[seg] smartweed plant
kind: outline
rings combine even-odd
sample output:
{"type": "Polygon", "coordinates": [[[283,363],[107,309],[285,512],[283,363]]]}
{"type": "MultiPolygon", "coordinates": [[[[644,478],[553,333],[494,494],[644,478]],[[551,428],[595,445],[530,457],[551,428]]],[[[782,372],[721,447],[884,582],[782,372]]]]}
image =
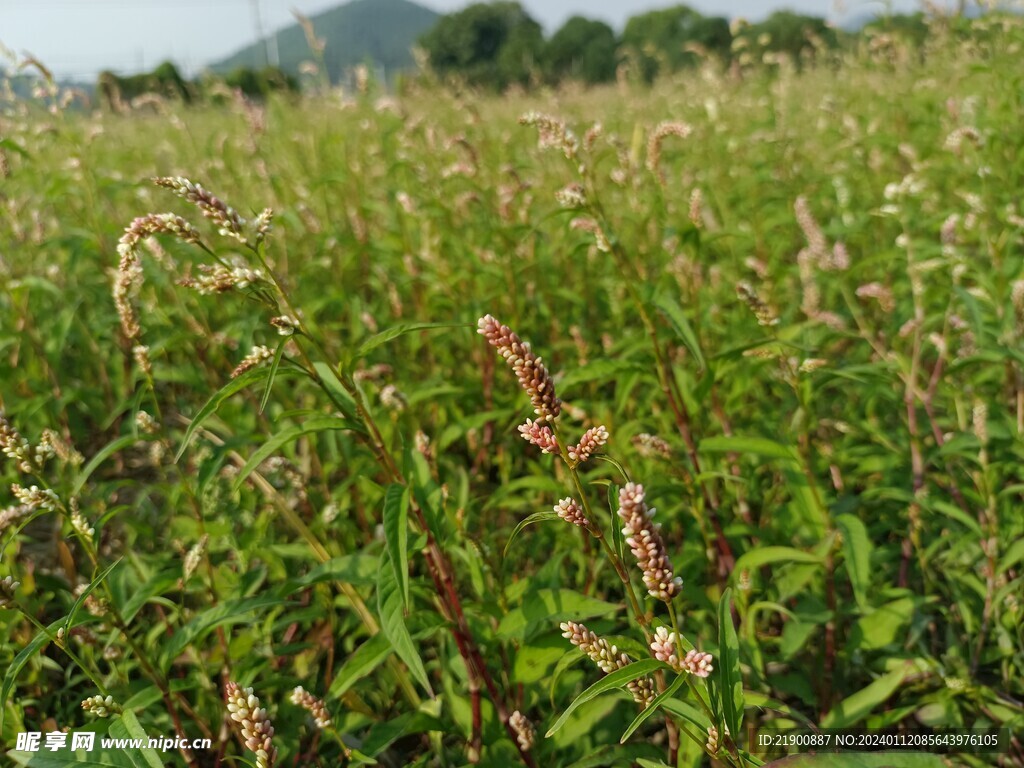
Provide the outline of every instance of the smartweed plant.
{"type": "Polygon", "coordinates": [[[529,395],[537,421],[529,419],[517,428],[523,438],[546,454],[556,454],[571,475],[573,495],[560,499],[552,511],[528,517],[519,527],[554,516],[582,530],[596,542],[620,579],[631,617],[653,657],[635,661],[581,623],[569,620],[560,624],[564,637],[597,664],[606,676],[576,699],[546,734],[551,737],[564,723],[577,706],[605,690],[625,686],[641,711],[623,734],[623,741],[660,708],[666,713],[670,764],[678,762],[680,731],[714,758],[720,756],[730,765],[761,764],[756,758],[739,750],[729,734],[739,732],[743,707],[737,640],[729,607],[730,591],[724,592],[718,616],[722,623],[720,648],[726,667],[713,687],[708,680],[714,668],[712,655],[696,649],[680,630],[675,599],[681,594],[682,580],[675,575],[658,524],[653,521],[655,510],[647,505],[643,486],[630,480],[622,465],[599,453],[610,437],[603,424],[586,430],[575,445],[568,444],[557,423],[563,406],[556,394],[554,380],[539,356],[509,328],[488,314],[479,320],[479,331],[513,369],[521,387],[529,395]],[[618,511],[609,510],[613,534],[610,541],[580,475],[591,458],[608,460],[621,472],[624,483],[617,494],[618,511]],[[664,604],[668,622],[652,616],[635,589],[622,549],[629,547],[648,597],[664,604]],[[682,702],[673,696],[685,687],[693,703],[682,702]]]}

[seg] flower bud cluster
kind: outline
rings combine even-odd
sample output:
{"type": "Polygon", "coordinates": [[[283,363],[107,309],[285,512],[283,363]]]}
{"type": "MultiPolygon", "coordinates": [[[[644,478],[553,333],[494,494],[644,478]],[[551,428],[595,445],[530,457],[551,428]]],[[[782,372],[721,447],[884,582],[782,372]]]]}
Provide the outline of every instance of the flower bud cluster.
{"type": "Polygon", "coordinates": [[[668,558],[665,545],[660,533],[660,526],[651,520],[656,510],[648,510],[644,500],[644,486],[634,483],[627,483],[620,491],[618,516],[626,523],[622,530],[626,542],[636,558],[643,575],[643,581],[652,597],[668,602],[681,591],[682,580],[675,576],[668,558]]]}
{"type": "MultiPolygon", "coordinates": [[[[627,654],[619,652],[617,647],[611,644],[605,639],[598,636],[581,623],[566,621],[559,626],[563,631],[563,636],[593,660],[598,667],[606,674],[613,672],[630,664],[631,660],[627,654]]],[[[654,681],[648,677],[642,677],[626,684],[636,701],[646,707],[655,697],[654,681]]]]}
{"type": "Polygon", "coordinates": [[[535,730],[533,726],[530,722],[519,710],[515,710],[509,717],[509,725],[516,734],[516,739],[520,749],[524,752],[528,751],[532,748],[535,738],[535,730]]]}
{"type": "Polygon", "coordinates": [[[260,699],[254,695],[251,687],[243,689],[235,682],[229,682],[226,687],[227,708],[231,719],[238,725],[246,747],[256,754],[256,768],[272,768],[277,756],[277,751],[272,742],[274,728],[265,709],[260,707],[260,699]]]}
{"type": "Polygon", "coordinates": [[[640,433],[630,440],[639,454],[646,458],[656,457],[667,458],[671,458],[673,452],[669,443],[662,438],[652,434],[646,433],[640,433]]]}
{"type": "Polygon", "coordinates": [[[755,316],[760,326],[773,326],[778,324],[779,320],[774,310],[760,298],[755,288],[749,283],[742,281],[736,285],[736,291],[739,298],[744,301],[755,316]]]}
{"type": "Polygon", "coordinates": [[[651,650],[657,660],[662,661],[666,663],[677,671],[681,671],[682,667],[679,659],[676,653],[676,633],[668,630],[665,626],[659,626],[655,632],[654,638],[650,645],[651,650]]]}
{"type": "Polygon", "coordinates": [[[21,582],[15,581],[12,576],[7,576],[0,580],[0,608],[6,608],[13,600],[15,593],[21,582]]]}
{"type": "Polygon", "coordinates": [[[711,654],[702,652],[695,650],[689,650],[682,661],[682,667],[697,677],[707,678],[713,670],[713,658],[711,654]]]}
{"type": "Polygon", "coordinates": [[[33,472],[36,468],[35,457],[29,442],[23,437],[18,432],[6,419],[0,412],[0,451],[9,458],[17,463],[19,470],[26,473],[33,472]]]}
{"type": "Polygon", "coordinates": [[[290,697],[291,702],[307,710],[312,716],[318,728],[322,729],[329,728],[333,723],[327,711],[325,702],[321,699],[315,697],[301,686],[296,686],[290,697]]]}
{"type": "Polygon", "coordinates": [[[543,453],[549,454],[558,452],[558,446],[557,441],[550,427],[539,422],[536,422],[531,419],[527,419],[526,423],[517,428],[523,438],[534,445],[540,448],[543,453]]]}
{"type": "Polygon", "coordinates": [[[567,127],[564,121],[546,114],[531,111],[520,117],[519,124],[537,127],[539,144],[540,149],[553,148],[560,149],[568,159],[574,159],[579,149],[579,141],[575,134],[567,127]]]}
{"type": "Polygon", "coordinates": [[[33,511],[42,510],[53,512],[60,512],[64,510],[64,506],[55,492],[49,489],[41,489],[35,485],[26,488],[17,484],[12,484],[11,492],[20,503],[33,511]]]}
{"type": "Polygon", "coordinates": [[[578,445],[568,448],[568,455],[571,461],[578,465],[587,461],[598,449],[606,444],[609,438],[609,434],[605,426],[602,425],[589,429],[584,433],[578,445]]]}
{"type": "Polygon", "coordinates": [[[233,379],[252,369],[272,360],[274,356],[274,351],[267,346],[259,345],[254,345],[249,353],[232,372],[229,376],[233,379]]]}
{"type": "Polygon", "coordinates": [[[243,243],[247,242],[244,232],[244,221],[237,212],[200,185],[182,177],[160,177],[153,179],[153,183],[169,190],[197,206],[204,217],[217,224],[219,234],[234,238],[243,243]]]}
{"type": "Polygon", "coordinates": [[[200,276],[194,277],[186,277],[179,280],[179,285],[196,290],[201,295],[219,294],[234,289],[243,289],[256,283],[266,281],[263,270],[250,268],[242,258],[236,257],[232,262],[230,267],[221,264],[213,265],[199,265],[200,276]]]}
{"type": "Polygon", "coordinates": [[[114,715],[119,714],[123,711],[121,706],[115,701],[111,695],[104,696],[98,695],[94,695],[81,702],[82,709],[89,713],[101,718],[105,718],[114,715]]]}
{"type": "Polygon", "coordinates": [[[551,421],[557,418],[561,411],[561,402],[556,396],[553,378],[543,363],[542,358],[533,353],[528,343],[523,341],[507,326],[501,324],[492,316],[487,314],[478,321],[478,331],[502,356],[513,369],[521,386],[530,397],[539,421],[551,421]]]}
{"type": "Polygon", "coordinates": [[[562,499],[554,506],[554,510],[561,519],[580,527],[588,527],[590,524],[578,502],[570,496],[562,499]]]}

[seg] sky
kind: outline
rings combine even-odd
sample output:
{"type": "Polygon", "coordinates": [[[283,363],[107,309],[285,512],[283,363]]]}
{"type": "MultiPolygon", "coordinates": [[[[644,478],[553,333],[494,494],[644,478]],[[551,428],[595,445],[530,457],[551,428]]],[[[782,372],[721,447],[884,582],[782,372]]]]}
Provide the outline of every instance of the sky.
{"type": "MultiPolygon", "coordinates": [[[[19,54],[32,53],[60,78],[91,81],[102,68],[125,74],[147,70],[170,58],[188,75],[258,39],[258,30],[268,33],[293,23],[292,7],[309,16],[340,4],[345,0],[0,0],[0,44],[19,54]]],[[[885,8],[883,0],[633,0],[519,0],[550,34],[571,16],[577,14],[604,20],[620,31],[630,15],[683,2],[704,13],[757,20],[782,7],[839,21],[846,15],[858,16],[885,8]]],[[[415,0],[443,14],[465,7],[469,0],[415,0]]],[[[896,11],[916,10],[916,0],[892,0],[896,11]]]]}

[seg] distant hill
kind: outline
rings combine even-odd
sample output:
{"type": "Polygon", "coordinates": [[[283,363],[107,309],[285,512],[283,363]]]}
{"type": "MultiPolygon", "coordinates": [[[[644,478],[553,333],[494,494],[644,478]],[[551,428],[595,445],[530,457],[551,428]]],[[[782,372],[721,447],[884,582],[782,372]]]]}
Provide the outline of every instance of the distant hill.
{"type": "MultiPolygon", "coordinates": [[[[348,3],[310,17],[317,36],[325,41],[324,57],[331,80],[336,83],[352,66],[372,60],[390,78],[393,73],[414,66],[410,51],[416,40],[434,24],[439,17],[437,13],[407,0],[354,0],[348,3]]],[[[297,22],[275,34],[280,68],[289,74],[298,75],[300,63],[314,59],[302,28],[297,22]]],[[[259,41],[210,66],[213,72],[223,74],[240,67],[261,68],[267,64],[265,42],[259,41]]]]}

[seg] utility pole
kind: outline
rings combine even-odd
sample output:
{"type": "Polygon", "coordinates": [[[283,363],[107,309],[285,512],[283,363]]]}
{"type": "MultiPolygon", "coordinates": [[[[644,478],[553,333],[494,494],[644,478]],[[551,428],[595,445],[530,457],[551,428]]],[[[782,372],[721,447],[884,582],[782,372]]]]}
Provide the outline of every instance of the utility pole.
{"type": "Polygon", "coordinates": [[[277,67],[278,63],[278,54],[275,35],[273,41],[265,36],[262,19],[261,8],[261,0],[251,0],[253,18],[257,42],[263,42],[264,66],[272,65],[277,67]]]}

